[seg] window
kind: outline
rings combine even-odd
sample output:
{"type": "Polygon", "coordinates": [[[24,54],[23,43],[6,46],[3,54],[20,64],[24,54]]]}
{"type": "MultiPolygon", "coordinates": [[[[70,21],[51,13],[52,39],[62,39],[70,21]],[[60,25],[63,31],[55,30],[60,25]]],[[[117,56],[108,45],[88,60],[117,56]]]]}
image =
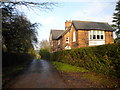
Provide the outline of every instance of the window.
{"type": "Polygon", "coordinates": [[[66,37],[66,43],[69,43],[69,37],[66,37]]]}
{"type": "Polygon", "coordinates": [[[103,39],[103,35],[101,35],[101,39],[103,39]]]}
{"type": "Polygon", "coordinates": [[[96,35],[93,35],[93,39],[96,39],[96,35]]]}
{"type": "Polygon", "coordinates": [[[76,32],[73,32],[73,42],[77,41],[76,40],[76,32]]]}
{"type": "Polygon", "coordinates": [[[100,39],[100,35],[97,35],[97,39],[100,39]]]}
{"type": "Polygon", "coordinates": [[[60,45],[60,40],[58,40],[58,45],[60,45]]]}
{"type": "Polygon", "coordinates": [[[66,46],[65,49],[71,49],[71,47],[70,46],[66,46]]]}
{"type": "Polygon", "coordinates": [[[98,30],[93,30],[89,31],[89,39],[92,40],[103,40],[104,38],[104,31],[98,30]]]}

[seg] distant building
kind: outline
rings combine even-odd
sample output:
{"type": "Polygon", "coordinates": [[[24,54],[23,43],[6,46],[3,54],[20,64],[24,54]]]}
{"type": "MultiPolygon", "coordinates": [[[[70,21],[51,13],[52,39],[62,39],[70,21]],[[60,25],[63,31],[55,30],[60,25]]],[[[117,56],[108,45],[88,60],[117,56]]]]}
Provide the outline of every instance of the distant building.
{"type": "Polygon", "coordinates": [[[111,44],[114,43],[113,36],[113,30],[111,26],[107,23],[103,22],[98,22],[82,21],[66,21],[65,24],[65,30],[51,30],[50,34],[50,38],[51,52],[55,52],[55,51],[68,49],[77,48],[92,46],[107,44],[111,44]]]}

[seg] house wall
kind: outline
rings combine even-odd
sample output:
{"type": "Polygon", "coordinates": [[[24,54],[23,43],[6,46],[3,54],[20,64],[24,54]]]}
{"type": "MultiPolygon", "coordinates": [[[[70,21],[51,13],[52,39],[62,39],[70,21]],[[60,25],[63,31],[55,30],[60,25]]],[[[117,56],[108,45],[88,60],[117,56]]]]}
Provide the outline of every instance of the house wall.
{"type": "Polygon", "coordinates": [[[78,38],[77,32],[74,27],[72,24],[72,26],[71,29],[72,27],[71,34],[71,42],[72,40],[71,47],[74,48],[78,48],[78,41],[77,36],[78,38]],[[73,42],[73,34],[75,31],[76,41],[73,42]]]}
{"type": "Polygon", "coordinates": [[[77,44],[76,46],[77,41],[77,32],[76,34],[76,41],[74,43],[73,40],[73,32],[76,32],[75,28],[74,28],[72,25],[70,30],[68,30],[68,32],[64,35],[63,36],[61,39],[61,42],[62,50],[65,49],[65,48],[67,45],[71,47],[69,48],[77,48],[77,44]],[[69,37],[69,43],[66,43],[66,37],[69,37]]]}
{"type": "Polygon", "coordinates": [[[78,30],[77,33],[77,38],[78,48],[83,47],[87,47],[88,45],[89,38],[88,33],[89,35],[88,30],[78,30]]]}
{"type": "Polygon", "coordinates": [[[65,46],[68,45],[70,45],[71,41],[70,39],[71,35],[70,36],[70,31],[68,31],[62,38],[62,45],[61,45],[63,50],[64,48],[65,50],[65,46]],[[69,37],[69,43],[67,44],[66,41],[66,37],[69,37]]]}
{"type": "MultiPolygon", "coordinates": [[[[58,40],[53,40],[53,47],[54,45],[53,50],[54,52],[60,50],[64,50],[66,45],[70,46],[71,48],[75,48],[88,47],[89,45],[89,30],[77,30],[77,32],[73,26],[72,26],[70,30],[61,38],[60,39],[60,44],[58,48],[58,40]],[[73,42],[73,32],[76,32],[76,42],[73,42]],[[69,37],[69,42],[67,45],[66,41],[66,37],[69,37]]],[[[105,31],[105,44],[110,44],[114,43],[113,34],[113,32],[109,31],[105,31]]]]}
{"type": "Polygon", "coordinates": [[[60,39],[60,43],[61,44],[57,45],[57,50],[62,50],[62,38],[59,38],[58,41],[58,43],[60,39]]]}
{"type": "MultiPolygon", "coordinates": [[[[68,31],[66,34],[62,36],[61,41],[61,49],[64,50],[67,45],[71,47],[72,45],[70,44],[72,44],[71,40],[72,42],[71,38],[72,36],[72,32],[73,31],[69,30],[68,31]],[[66,43],[66,37],[69,37],[69,43],[66,43]]],[[[66,21],[65,24],[65,30],[67,30],[69,26],[70,26],[72,22],[70,21],[66,21]]]]}
{"type": "Polygon", "coordinates": [[[52,52],[58,51],[58,40],[52,40],[53,46],[51,46],[51,52],[52,52]]]}
{"type": "MultiPolygon", "coordinates": [[[[89,30],[78,30],[77,32],[77,36],[78,48],[82,47],[86,47],[89,46],[89,30]]],[[[110,44],[114,43],[113,34],[113,32],[109,31],[105,31],[105,44],[110,44]]]]}
{"type": "Polygon", "coordinates": [[[113,34],[113,32],[111,31],[105,31],[105,44],[110,44],[114,43],[113,34]]]}

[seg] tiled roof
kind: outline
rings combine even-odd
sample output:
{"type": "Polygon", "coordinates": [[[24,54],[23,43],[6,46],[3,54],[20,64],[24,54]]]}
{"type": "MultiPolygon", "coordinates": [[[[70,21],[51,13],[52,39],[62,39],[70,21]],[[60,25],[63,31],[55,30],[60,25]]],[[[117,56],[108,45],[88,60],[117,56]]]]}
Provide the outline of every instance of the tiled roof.
{"type": "Polygon", "coordinates": [[[106,30],[113,31],[112,27],[107,23],[103,22],[98,22],[84,21],[72,21],[72,23],[75,27],[76,30],[82,29],[89,30],[93,29],[100,30],[106,30]]]}
{"type": "MultiPolygon", "coordinates": [[[[83,30],[81,29],[86,30],[102,30],[113,31],[112,27],[107,23],[105,22],[99,22],[85,21],[74,21],[73,19],[72,24],[73,26],[74,24],[75,29],[78,30],[83,30]]],[[[65,35],[65,32],[66,34],[69,30],[71,26],[66,30],[51,30],[52,35],[52,39],[55,40],[59,38],[64,35],[65,35]]]]}
{"type": "Polygon", "coordinates": [[[63,32],[65,31],[63,30],[51,30],[52,38],[54,40],[56,40],[59,35],[63,32]]]}

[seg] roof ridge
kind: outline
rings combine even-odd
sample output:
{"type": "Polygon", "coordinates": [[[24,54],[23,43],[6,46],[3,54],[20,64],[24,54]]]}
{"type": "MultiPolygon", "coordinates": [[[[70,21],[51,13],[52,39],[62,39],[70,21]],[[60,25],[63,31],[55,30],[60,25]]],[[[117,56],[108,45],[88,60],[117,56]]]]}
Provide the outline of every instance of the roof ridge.
{"type": "Polygon", "coordinates": [[[96,23],[109,23],[107,22],[102,22],[90,21],[82,21],[76,20],[72,20],[72,22],[85,22],[96,23]]]}

